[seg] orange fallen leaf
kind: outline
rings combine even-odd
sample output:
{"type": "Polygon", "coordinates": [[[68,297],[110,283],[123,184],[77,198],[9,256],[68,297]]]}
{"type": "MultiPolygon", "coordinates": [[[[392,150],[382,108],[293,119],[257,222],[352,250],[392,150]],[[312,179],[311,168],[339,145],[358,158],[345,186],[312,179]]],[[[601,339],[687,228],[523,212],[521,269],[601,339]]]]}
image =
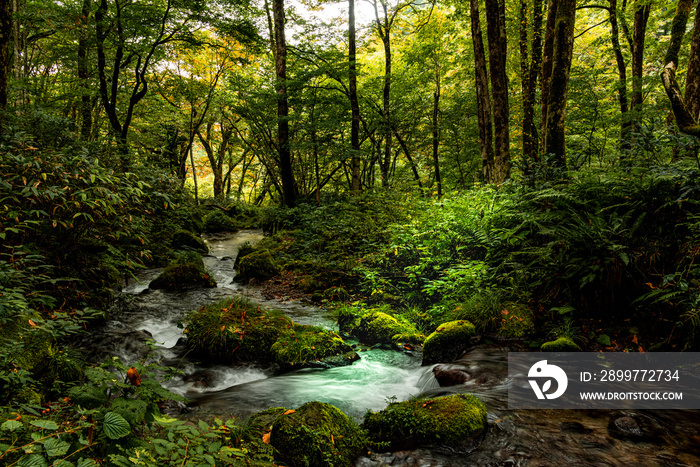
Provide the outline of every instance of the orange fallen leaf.
{"type": "Polygon", "coordinates": [[[141,379],[139,374],[135,367],[131,367],[127,372],[127,377],[132,385],[137,386],[141,385],[141,379]]]}
{"type": "Polygon", "coordinates": [[[269,431],[268,433],[264,433],[262,436],[262,441],[266,444],[270,444],[270,440],[271,434],[269,431]]]}
{"type": "Polygon", "coordinates": [[[32,328],[36,328],[36,324],[30,319],[29,318],[28,323],[32,328]]]}
{"type": "Polygon", "coordinates": [[[335,445],[335,443],[333,435],[331,433],[331,440],[333,445],[335,445]]]}
{"type": "Polygon", "coordinates": [[[286,413],[285,411],[283,415],[286,415],[294,413],[296,411],[293,409],[289,409],[291,410],[287,410],[286,413]]]}
{"type": "Polygon", "coordinates": [[[638,344],[638,339],[636,334],[633,336],[632,343],[637,344],[638,344]]]}

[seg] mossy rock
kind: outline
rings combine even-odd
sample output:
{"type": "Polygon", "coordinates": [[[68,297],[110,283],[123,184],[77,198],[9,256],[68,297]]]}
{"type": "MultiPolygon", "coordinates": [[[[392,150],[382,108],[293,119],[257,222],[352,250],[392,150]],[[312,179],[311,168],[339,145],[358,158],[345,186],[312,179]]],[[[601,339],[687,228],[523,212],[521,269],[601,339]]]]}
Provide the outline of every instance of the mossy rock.
{"type": "Polygon", "coordinates": [[[533,334],[535,330],[532,313],[528,307],[524,305],[515,303],[509,303],[504,305],[501,311],[501,322],[498,334],[503,337],[510,338],[523,338],[533,334]]]}
{"type": "Polygon", "coordinates": [[[407,323],[402,323],[394,317],[380,311],[374,311],[366,314],[361,317],[359,323],[351,332],[360,342],[367,345],[384,344],[392,344],[400,342],[407,342],[419,344],[423,342],[423,336],[417,330],[407,323]]]}
{"type": "Polygon", "coordinates": [[[256,249],[250,242],[246,242],[240,246],[237,254],[236,259],[239,260],[248,255],[254,252],[256,249]]]}
{"type": "Polygon", "coordinates": [[[273,258],[269,250],[257,250],[240,259],[238,266],[238,272],[237,279],[247,282],[253,279],[266,280],[280,273],[280,269],[277,263],[273,258]]]}
{"type": "Polygon", "coordinates": [[[431,334],[426,338],[423,348],[423,365],[437,363],[454,361],[470,344],[470,339],[475,333],[475,328],[473,324],[465,320],[458,320],[445,323],[441,325],[431,334]]]}
{"type": "Polygon", "coordinates": [[[338,409],[330,404],[319,402],[309,402],[292,412],[279,416],[273,425],[270,442],[277,452],[276,460],[282,462],[291,467],[315,467],[322,466],[349,467],[353,466],[355,460],[363,450],[366,443],[365,433],[354,422],[338,409]]]}
{"type": "Polygon", "coordinates": [[[240,229],[240,224],[230,217],[224,212],[218,209],[214,209],[214,210],[205,215],[203,219],[205,232],[213,233],[222,232],[234,232],[240,229]]]}
{"type": "Polygon", "coordinates": [[[483,434],[487,428],[486,417],[487,412],[483,403],[473,395],[458,394],[439,398],[420,398],[391,404],[384,410],[377,412],[367,412],[362,426],[367,431],[372,442],[388,444],[388,450],[405,450],[427,445],[440,445],[455,449],[465,449],[473,443],[475,438],[483,434]]]}
{"type": "Polygon", "coordinates": [[[330,301],[345,301],[349,299],[349,294],[345,288],[341,287],[331,287],[323,291],[323,297],[330,301]]]}
{"type": "Polygon", "coordinates": [[[209,273],[205,269],[203,261],[200,255],[193,251],[184,251],[179,253],[173,261],[165,267],[164,271],[149,284],[149,288],[154,289],[178,290],[192,287],[216,287],[216,283],[209,273]]]}
{"type": "Polygon", "coordinates": [[[540,350],[544,352],[579,352],[582,350],[574,341],[569,338],[565,337],[560,337],[554,341],[546,342],[542,344],[540,350]]]}
{"type": "Polygon", "coordinates": [[[264,311],[254,304],[241,298],[223,299],[189,314],[186,318],[187,325],[185,331],[187,338],[185,345],[193,354],[214,362],[229,363],[238,361],[249,362],[273,362],[276,354],[271,351],[272,345],[284,335],[292,332],[294,323],[280,312],[274,311],[264,311]]]}
{"type": "Polygon", "coordinates": [[[192,232],[185,230],[178,230],[173,235],[171,241],[171,246],[176,249],[188,249],[203,253],[208,253],[208,247],[202,238],[192,232]]]}
{"type": "Polygon", "coordinates": [[[294,332],[282,336],[272,345],[271,350],[275,355],[275,360],[280,366],[281,370],[285,371],[305,367],[317,367],[324,368],[348,365],[360,358],[358,354],[347,344],[336,333],[313,326],[295,325],[294,332]]]}
{"type": "Polygon", "coordinates": [[[40,393],[29,387],[25,387],[17,392],[13,397],[14,401],[19,403],[28,405],[41,406],[43,397],[40,393]]]}
{"type": "Polygon", "coordinates": [[[350,334],[353,329],[359,325],[360,321],[360,316],[351,309],[347,308],[341,308],[338,313],[337,321],[340,333],[350,334]]]}
{"type": "Polygon", "coordinates": [[[306,293],[318,293],[320,299],[323,299],[323,293],[319,291],[324,289],[325,285],[316,275],[312,274],[303,274],[295,278],[294,284],[296,288],[306,293]]]}

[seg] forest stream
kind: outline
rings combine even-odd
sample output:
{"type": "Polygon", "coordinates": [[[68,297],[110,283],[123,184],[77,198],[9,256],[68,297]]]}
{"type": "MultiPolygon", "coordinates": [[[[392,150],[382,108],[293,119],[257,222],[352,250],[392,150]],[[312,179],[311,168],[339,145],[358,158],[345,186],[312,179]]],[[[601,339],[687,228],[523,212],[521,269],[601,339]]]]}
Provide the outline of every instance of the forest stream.
{"type": "Polygon", "coordinates": [[[189,398],[188,410],[199,417],[209,415],[243,417],[270,407],[296,408],[312,399],[332,403],[360,423],[366,410],[380,410],[393,400],[404,400],[417,395],[435,396],[464,391],[478,396],[488,408],[489,431],[469,452],[452,452],[436,449],[377,454],[358,459],[356,466],[397,466],[582,465],[610,466],[627,465],[700,466],[700,422],[695,411],[627,411],[507,410],[507,347],[498,345],[478,346],[464,354],[457,362],[444,362],[471,375],[466,384],[441,389],[432,374],[432,366],[421,366],[420,353],[377,349],[360,351],[361,359],[349,366],[326,369],[304,369],[282,374],[255,365],[221,366],[189,361],[181,352],[183,333],[177,322],[189,311],[228,296],[244,296],[264,307],[280,309],[296,322],[338,329],[328,310],[297,301],[270,300],[263,298],[259,287],[234,283],[234,262],[240,245],[262,239],[262,232],[249,230],[233,234],[206,238],[211,253],[203,259],[219,287],[178,292],[148,290],[148,283],[160,273],[159,269],[145,271],[126,285],[119,303],[111,313],[109,321],[85,343],[96,361],[115,354],[127,363],[143,358],[151,351],[166,364],[182,368],[184,373],[164,383],[170,390],[189,398]],[[156,344],[154,349],[145,343],[151,337],[156,344]]]}

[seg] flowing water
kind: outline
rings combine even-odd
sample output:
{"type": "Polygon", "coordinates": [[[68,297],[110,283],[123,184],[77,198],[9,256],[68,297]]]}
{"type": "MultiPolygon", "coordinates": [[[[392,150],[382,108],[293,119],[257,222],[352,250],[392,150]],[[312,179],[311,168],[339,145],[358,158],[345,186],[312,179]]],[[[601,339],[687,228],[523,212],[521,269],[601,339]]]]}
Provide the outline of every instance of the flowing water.
{"type": "Polygon", "coordinates": [[[184,292],[150,291],[147,283],[161,273],[159,269],[145,271],[124,287],[120,306],[115,307],[108,322],[85,343],[96,361],[115,354],[128,364],[148,356],[184,370],[182,375],[165,383],[169,389],[188,398],[193,415],[244,416],[272,407],[295,408],[308,401],[317,400],[331,403],[359,422],[366,411],[383,409],[391,400],[404,400],[417,395],[435,396],[463,392],[477,395],[487,406],[490,429],[470,453],[437,449],[378,454],[358,459],[357,467],[389,466],[557,466],[562,465],[629,466],[700,466],[700,418],[697,411],[623,411],[507,410],[507,346],[483,346],[472,349],[455,362],[445,363],[445,367],[461,370],[469,375],[468,382],[449,388],[440,388],[432,373],[433,366],[421,367],[420,354],[377,349],[360,352],[361,359],[349,366],[327,369],[305,369],[282,374],[254,365],[222,366],[190,361],[182,355],[182,329],[177,325],[187,312],[222,298],[242,295],[266,307],[280,309],[298,323],[319,325],[332,329],[335,324],[326,310],[300,302],[263,299],[259,289],[234,282],[234,261],[241,244],[262,239],[262,231],[243,231],[236,234],[206,238],[211,253],[203,259],[219,286],[212,289],[195,289],[184,292]]]}

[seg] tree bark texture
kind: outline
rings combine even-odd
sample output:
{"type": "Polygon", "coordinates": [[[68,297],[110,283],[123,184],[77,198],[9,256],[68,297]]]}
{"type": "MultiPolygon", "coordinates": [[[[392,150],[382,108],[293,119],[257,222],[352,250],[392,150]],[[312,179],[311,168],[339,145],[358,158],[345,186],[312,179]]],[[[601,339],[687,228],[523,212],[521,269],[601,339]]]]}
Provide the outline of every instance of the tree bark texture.
{"type": "Polygon", "coordinates": [[[507,42],[505,24],[505,7],[504,0],[486,0],[486,13],[489,56],[489,67],[491,83],[494,129],[494,162],[492,178],[494,183],[500,184],[507,180],[510,174],[510,167],[509,150],[510,146],[509,135],[509,108],[506,66],[507,54],[507,42]]]}
{"type": "Polygon", "coordinates": [[[541,136],[544,140],[546,129],[548,106],[552,68],[554,45],[554,36],[557,10],[561,0],[549,0],[547,12],[543,50],[542,65],[541,88],[541,94],[540,98],[541,106],[541,136]]]}
{"type": "Polygon", "coordinates": [[[273,10],[276,44],[276,77],[278,128],[278,148],[283,204],[292,208],[296,203],[296,195],[294,179],[292,168],[289,134],[287,82],[286,81],[286,58],[287,54],[285,32],[285,23],[284,0],[273,0],[273,10]]]}
{"type": "Polygon", "coordinates": [[[489,92],[486,60],[481,28],[480,21],[478,0],[470,0],[471,31],[474,50],[475,68],[475,78],[477,102],[477,114],[482,161],[483,180],[489,184],[493,179],[494,158],[491,107],[489,92]]]}
{"type": "Polygon", "coordinates": [[[694,25],[694,29],[691,44],[691,48],[688,66],[688,70],[686,79],[685,96],[685,101],[689,111],[694,120],[698,119],[700,112],[700,0],[696,6],[694,25]]]}
{"type": "Polygon", "coordinates": [[[635,8],[634,21],[632,59],[633,91],[631,106],[633,110],[638,111],[638,106],[642,104],[643,99],[642,88],[642,84],[644,57],[645,38],[649,16],[651,9],[651,0],[647,3],[635,8]]]}
{"type": "Polygon", "coordinates": [[[92,126],[92,107],[90,95],[90,90],[88,64],[88,56],[87,58],[89,35],[88,31],[91,0],[83,0],[81,11],[80,25],[78,44],[78,56],[77,71],[81,95],[80,111],[81,115],[81,135],[86,141],[90,137],[92,126]]]}
{"type": "MultiPolygon", "coordinates": [[[[678,0],[677,9],[673,20],[671,38],[664,60],[665,65],[661,75],[662,83],[670,101],[676,122],[681,132],[698,137],[700,137],[700,128],[687,106],[680,88],[676,79],[676,73],[678,66],[678,56],[693,2],[692,0],[678,0]]],[[[691,50],[691,56],[699,52],[696,50],[691,50]]],[[[698,78],[689,77],[690,81],[698,78]]],[[[697,45],[693,42],[693,46],[697,45]]]]}
{"type": "Polygon", "coordinates": [[[545,154],[554,154],[553,165],[564,168],[566,163],[565,144],[565,121],[569,78],[573,52],[576,0],[558,0],[557,12],[554,33],[552,61],[552,69],[547,106],[547,114],[545,138],[545,154]]]}

